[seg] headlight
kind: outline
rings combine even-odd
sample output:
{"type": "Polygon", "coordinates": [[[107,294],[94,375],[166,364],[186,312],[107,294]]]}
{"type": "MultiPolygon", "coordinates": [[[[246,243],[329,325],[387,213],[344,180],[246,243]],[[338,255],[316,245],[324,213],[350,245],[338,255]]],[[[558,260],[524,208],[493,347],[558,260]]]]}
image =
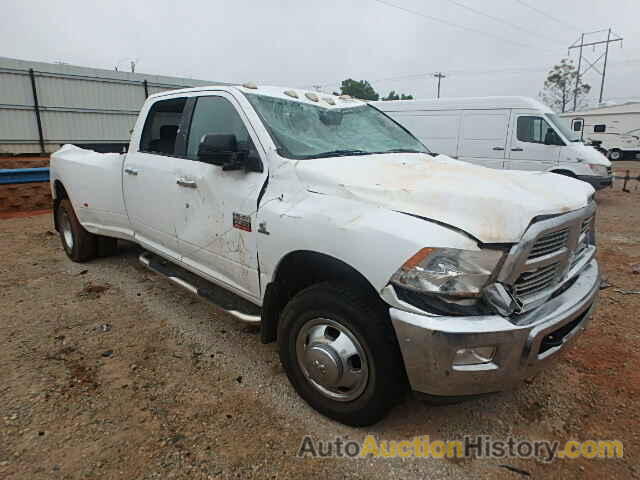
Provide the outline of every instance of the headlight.
{"type": "Polygon", "coordinates": [[[393,275],[391,282],[398,286],[418,292],[444,295],[450,297],[478,297],[484,287],[490,280],[503,254],[501,250],[481,250],[475,251],[445,248],[441,249],[429,248],[424,248],[412,257],[393,275]]]}
{"type": "Polygon", "coordinates": [[[589,166],[593,173],[597,176],[607,177],[608,175],[607,167],[606,167],[602,165],[594,164],[590,164],[589,166]]]}

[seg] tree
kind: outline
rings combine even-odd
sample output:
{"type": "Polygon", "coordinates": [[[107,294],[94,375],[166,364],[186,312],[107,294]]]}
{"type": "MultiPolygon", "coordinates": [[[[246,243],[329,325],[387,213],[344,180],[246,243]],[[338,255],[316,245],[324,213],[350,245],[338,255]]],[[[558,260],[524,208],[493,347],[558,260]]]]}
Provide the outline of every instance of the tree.
{"type": "Polygon", "coordinates": [[[357,81],[351,79],[347,79],[341,82],[341,94],[364,100],[379,100],[379,95],[373,88],[369,82],[365,80],[357,81]]]}
{"type": "Polygon", "coordinates": [[[574,65],[572,60],[564,58],[550,70],[544,84],[544,90],[539,94],[544,102],[552,108],[564,112],[573,104],[575,94],[577,100],[576,107],[578,109],[587,103],[586,97],[591,90],[591,86],[585,83],[580,79],[576,89],[576,80],[578,73],[574,65]]]}
{"type": "Polygon", "coordinates": [[[410,100],[414,99],[412,95],[406,95],[402,92],[399,96],[393,89],[387,96],[382,98],[383,101],[394,100],[410,100]]]}

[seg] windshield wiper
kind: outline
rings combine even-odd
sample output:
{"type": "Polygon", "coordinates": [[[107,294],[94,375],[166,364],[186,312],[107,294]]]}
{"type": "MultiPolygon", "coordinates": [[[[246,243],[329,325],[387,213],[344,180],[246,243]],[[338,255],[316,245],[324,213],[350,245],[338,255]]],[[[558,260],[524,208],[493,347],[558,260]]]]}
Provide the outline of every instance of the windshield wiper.
{"type": "Polygon", "coordinates": [[[350,149],[344,149],[340,150],[335,150],[312,155],[305,156],[304,158],[307,159],[321,158],[325,157],[340,156],[359,155],[366,154],[370,154],[373,152],[362,151],[364,150],[350,149]]]}
{"type": "Polygon", "coordinates": [[[379,154],[388,153],[426,153],[428,152],[420,151],[415,149],[401,148],[395,148],[397,149],[392,149],[383,151],[375,152],[376,153],[381,153],[379,154]]]}

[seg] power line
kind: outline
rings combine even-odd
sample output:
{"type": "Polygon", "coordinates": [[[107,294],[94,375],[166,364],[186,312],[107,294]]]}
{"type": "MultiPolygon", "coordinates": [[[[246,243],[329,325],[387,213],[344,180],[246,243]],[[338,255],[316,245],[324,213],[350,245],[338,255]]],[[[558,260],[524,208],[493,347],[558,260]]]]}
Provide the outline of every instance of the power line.
{"type": "Polygon", "coordinates": [[[570,23],[552,16],[546,12],[535,7],[530,5],[522,0],[513,0],[523,6],[558,23],[578,31],[580,30],[580,28],[570,23]]]}
{"type": "MultiPolygon", "coordinates": [[[[455,78],[463,76],[486,75],[500,74],[502,73],[509,74],[530,73],[545,72],[550,70],[550,66],[519,67],[508,67],[496,69],[476,70],[469,69],[453,70],[447,70],[447,76],[455,78]]],[[[405,80],[415,78],[419,78],[432,76],[434,72],[427,72],[425,73],[416,73],[397,76],[387,77],[370,80],[370,83],[379,83],[388,81],[405,80]]],[[[613,62],[608,62],[611,64],[620,65],[636,63],[640,63],[640,57],[638,58],[629,58],[624,60],[613,62]]],[[[338,80],[330,83],[325,83],[320,86],[324,87],[328,87],[340,82],[338,80]]]]}
{"type": "Polygon", "coordinates": [[[520,31],[529,33],[539,38],[543,38],[553,42],[561,42],[562,40],[557,39],[540,35],[540,32],[537,32],[512,23],[504,19],[484,12],[464,4],[455,0],[447,0],[451,3],[459,7],[467,10],[478,15],[485,17],[513,28],[520,31]]]}
{"type": "Polygon", "coordinates": [[[410,9],[388,2],[385,0],[372,0],[378,3],[385,5],[389,7],[404,11],[404,12],[452,27],[472,32],[493,38],[505,43],[510,43],[519,47],[538,48],[537,46],[512,40],[481,30],[454,23],[447,20],[410,9]]]}

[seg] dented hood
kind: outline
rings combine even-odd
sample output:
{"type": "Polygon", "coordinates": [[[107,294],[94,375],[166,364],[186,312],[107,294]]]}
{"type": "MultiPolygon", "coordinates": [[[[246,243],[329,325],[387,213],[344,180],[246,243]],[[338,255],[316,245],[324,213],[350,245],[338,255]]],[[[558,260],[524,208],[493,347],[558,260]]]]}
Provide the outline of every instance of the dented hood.
{"type": "Polygon", "coordinates": [[[491,169],[455,160],[442,155],[435,158],[420,154],[378,154],[362,156],[348,156],[298,161],[296,168],[297,175],[307,189],[314,192],[356,199],[401,212],[416,215],[447,224],[467,232],[484,243],[511,243],[519,240],[533,218],[542,215],[559,214],[585,207],[594,191],[588,183],[551,173],[491,169]]]}

